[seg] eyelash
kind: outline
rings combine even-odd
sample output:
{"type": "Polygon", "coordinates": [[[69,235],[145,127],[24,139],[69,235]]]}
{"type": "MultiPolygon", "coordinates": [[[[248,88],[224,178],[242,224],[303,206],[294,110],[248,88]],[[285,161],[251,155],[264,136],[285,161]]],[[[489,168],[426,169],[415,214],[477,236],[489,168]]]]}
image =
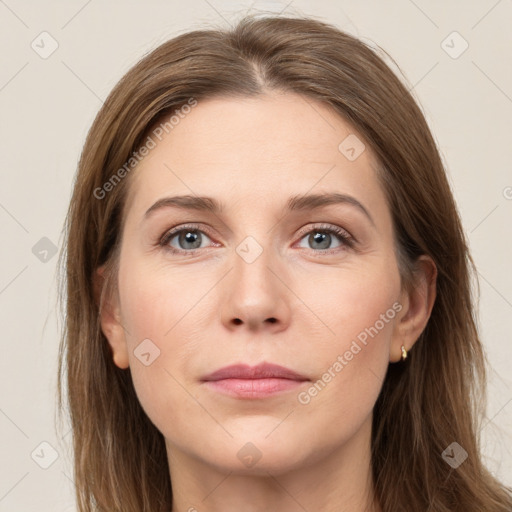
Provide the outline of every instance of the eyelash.
{"type": "MultiPolygon", "coordinates": [[[[184,255],[191,254],[201,249],[192,249],[188,250],[180,249],[176,249],[168,244],[174,237],[182,232],[191,231],[195,231],[203,233],[210,237],[212,237],[207,229],[200,229],[200,226],[196,224],[183,225],[166,232],[157,244],[171,253],[184,255]]],[[[313,233],[321,233],[334,235],[338,238],[342,245],[351,249],[355,246],[355,239],[345,230],[337,226],[323,224],[309,229],[300,233],[300,241],[307,235],[313,233]]],[[[327,255],[336,253],[344,247],[337,247],[339,248],[316,250],[308,249],[316,254],[327,255]]]]}

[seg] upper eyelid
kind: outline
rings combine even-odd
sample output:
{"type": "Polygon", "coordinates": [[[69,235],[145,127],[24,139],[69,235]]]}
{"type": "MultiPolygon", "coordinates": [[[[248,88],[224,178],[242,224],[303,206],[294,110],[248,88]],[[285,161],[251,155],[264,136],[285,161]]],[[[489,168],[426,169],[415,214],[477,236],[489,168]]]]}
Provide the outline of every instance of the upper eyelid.
{"type": "MultiPolygon", "coordinates": [[[[187,229],[192,230],[203,231],[207,234],[211,233],[210,229],[200,224],[191,223],[189,224],[185,223],[185,224],[174,227],[164,231],[163,236],[175,234],[187,229]]],[[[313,223],[313,226],[306,226],[300,229],[297,233],[306,233],[310,231],[315,229],[320,230],[333,230],[337,228],[343,230],[349,235],[351,234],[346,229],[341,226],[336,226],[332,224],[319,222],[321,223],[313,223]]]]}
{"type": "Polygon", "coordinates": [[[212,236],[209,230],[204,228],[199,224],[190,223],[192,224],[188,225],[190,224],[179,225],[170,229],[166,230],[160,238],[161,240],[165,240],[170,238],[183,231],[187,230],[194,231],[198,231],[206,233],[210,237],[212,236]]]}
{"type": "Polygon", "coordinates": [[[353,238],[352,234],[348,230],[341,226],[337,226],[332,224],[327,223],[323,223],[312,223],[317,225],[310,226],[306,226],[300,229],[298,233],[299,235],[306,234],[310,232],[315,230],[320,231],[331,231],[335,232],[336,230],[340,230],[345,233],[348,237],[353,238]]]}

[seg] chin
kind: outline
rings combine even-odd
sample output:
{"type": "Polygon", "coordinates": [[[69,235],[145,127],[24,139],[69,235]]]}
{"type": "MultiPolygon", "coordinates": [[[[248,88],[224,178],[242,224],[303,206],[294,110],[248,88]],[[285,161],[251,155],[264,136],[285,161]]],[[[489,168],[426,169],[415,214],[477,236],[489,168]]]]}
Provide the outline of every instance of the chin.
{"type": "Polygon", "coordinates": [[[276,422],[267,422],[273,426],[269,429],[259,430],[245,429],[243,433],[230,431],[233,437],[211,448],[209,452],[208,462],[224,471],[240,474],[268,476],[268,473],[275,475],[282,474],[302,466],[308,457],[308,451],[314,447],[309,447],[304,441],[304,437],[294,436],[290,429],[283,431],[281,436],[276,435],[275,431],[269,435],[276,422]]]}

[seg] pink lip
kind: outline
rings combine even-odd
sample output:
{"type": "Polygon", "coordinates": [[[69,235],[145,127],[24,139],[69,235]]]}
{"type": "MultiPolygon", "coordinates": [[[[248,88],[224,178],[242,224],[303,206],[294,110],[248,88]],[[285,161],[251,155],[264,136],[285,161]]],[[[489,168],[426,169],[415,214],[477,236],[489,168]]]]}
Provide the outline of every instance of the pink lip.
{"type": "Polygon", "coordinates": [[[308,378],[289,369],[278,365],[267,363],[262,363],[253,367],[243,364],[232,365],[222,368],[208,375],[201,380],[206,381],[216,381],[224,379],[257,379],[274,378],[296,380],[309,380],[308,378]]]}
{"type": "Polygon", "coordinates": [[[214,390],[239,398],[264,398],[275,394],[281,392],[295,389],[310,379],[287,368],[281,366],[268,363],[263,363],[254,367],[242,364],[225,367],[210,374],[202,379],[204,383],[214,390]]]}

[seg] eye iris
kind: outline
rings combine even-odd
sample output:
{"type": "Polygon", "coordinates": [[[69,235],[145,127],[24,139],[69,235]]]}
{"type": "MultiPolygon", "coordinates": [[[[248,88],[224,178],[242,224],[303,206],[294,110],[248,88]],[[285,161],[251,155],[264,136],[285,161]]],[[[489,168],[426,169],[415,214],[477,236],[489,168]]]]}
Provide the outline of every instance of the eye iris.
{"type": "Polygon", "coordinates": [[[310,235],[309,240],[311,242],[320,242],[322,246],[320,247],[317,246],[316,248],[324,249],[329,248],[330,243],[331,239],[331,235],[326,233],[323,233],[317,232],[313,235],[310,235]]]}
{"type": "Polygon", "coordinates": [[[190,244],[188,243],[195,245],[192,247],[181,247],[186,250],[199,248],[201,244],[201,239],[197,231],[182,231],[179,236],[179,243],[180,247],[184,244],[190,244]]]}

